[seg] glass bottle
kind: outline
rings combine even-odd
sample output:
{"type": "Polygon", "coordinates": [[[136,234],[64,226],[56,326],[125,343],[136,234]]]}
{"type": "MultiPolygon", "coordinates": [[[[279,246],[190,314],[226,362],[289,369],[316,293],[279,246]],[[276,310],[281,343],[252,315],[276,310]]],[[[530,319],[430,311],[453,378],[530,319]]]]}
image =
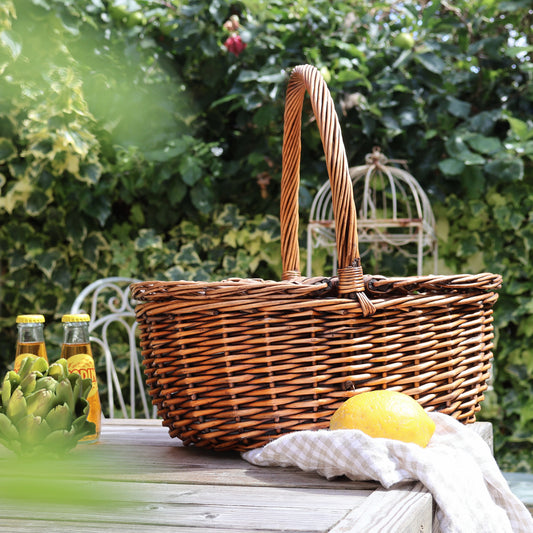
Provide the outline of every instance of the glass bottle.
{"type": "Polygon", "coordinates": [[[33,315],[17,315],[16,321],[18,332],[14,367],[14,371],[18,372],[22,361],[27,354],[31,354],[42,357],[48,361],[44,337],[44,325],[45,319],[43,315],[37,314],[33,315]]]}
{"type": "Polygon", "coordinates": [[[88,417],[88,421],[93,422],[96,427],[96,433],[83,438],[80,442],[94,442],[98,440],[100,436],[101,426],[101,418],[102,414],[97,382],[95,367],[89,336],[89,328],[90,316],[87,314],[67,314],[62,317],[62,321],[64,329],[64,334],[61,352],[61,357],[67,359],[69,372],[76,372],[83,378],[90,378],[92,382],[92,386],[87,399],[90,407],[88,417]]]}

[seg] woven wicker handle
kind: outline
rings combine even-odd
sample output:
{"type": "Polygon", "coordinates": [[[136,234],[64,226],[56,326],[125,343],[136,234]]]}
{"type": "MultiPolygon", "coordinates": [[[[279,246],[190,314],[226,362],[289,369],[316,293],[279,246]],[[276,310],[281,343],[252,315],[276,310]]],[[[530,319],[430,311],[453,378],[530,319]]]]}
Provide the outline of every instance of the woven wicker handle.
{"type": "Polygon", "coordinates": [[[299,217],[298,194],[300,178],[301,132],[301,118],[305,91],[309,93],[313,111],[320,133],[326,158],[326,163],[331,187],[338,259],[339,295],[356,294],[365,315],[372,314],[376,310],[364,292],[363,272],[358,247],[356,210],[346,154],[339,122],[329,90],[323,78],[316,68],[310,65],[301,65],[294,68],[291,74],[286,94],[286,104],[284,116],[284,131],[282,157],[282,173],[280,215],[281,225],[281,250],[284,280],[296,280],[301,277],[298,238],[298,223],[299,217]]]}

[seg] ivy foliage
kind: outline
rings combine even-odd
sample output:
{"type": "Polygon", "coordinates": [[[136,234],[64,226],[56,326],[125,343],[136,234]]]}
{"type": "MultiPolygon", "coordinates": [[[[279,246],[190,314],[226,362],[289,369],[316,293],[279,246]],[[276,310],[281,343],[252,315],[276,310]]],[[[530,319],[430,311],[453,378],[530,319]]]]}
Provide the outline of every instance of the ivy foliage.
{"type": "MultiPolygon", "coordinates": [[[[284,93],[288,69],[305,62],[318,66],[328,83],[338,110],[350,164],[359,165],[376,144],[391,158],[408,160],[409,169],[429,195],[438,220],[440,272],[500,272],[505,282],[495,309],[496,338],[493,386],[481,414],[494,423],[497,459],[505,469],[532,470],[533,416],[533,325],[531,252],[533,245],[532,161],[533,157],[532,11],[529,0],[385,1],[296,0],[187,0],[6,0],[0,4],[0,323],[3,364],[9,364],[14,343],[14,315],[24,312],[45,312],[52,341],[60,342],[56,322],[85,283],[110,275],[172,279],[220,279],[231,276],[257,276],[279,279],[279,194],[284,93]],[[223,44],[232,32],[246,44],[234,54],[223,44]],[[231,16],[237,17],[238,27],[224,28],[231,16]]],[[[306,106],[303,134],[300,202],[304,221],[314,193],[326,178],[319,134],[306,106]]],[[[376,274],[413,274],[413,266],[388,261],[376,266],[376,274]]],[[[326,271],[329,258],[318,256],[317,269],[326,271]]]]}

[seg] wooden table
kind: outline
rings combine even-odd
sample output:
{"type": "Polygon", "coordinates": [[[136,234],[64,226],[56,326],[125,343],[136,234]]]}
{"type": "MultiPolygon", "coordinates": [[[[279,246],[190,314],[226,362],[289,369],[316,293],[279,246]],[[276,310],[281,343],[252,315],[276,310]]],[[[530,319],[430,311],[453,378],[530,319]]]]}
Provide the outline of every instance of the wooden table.
{"type": "Polygon", "coordinates": [[[3,453],[0,457],[1,480],[0,531],[12,532],[73,533],[118,531],[139,532],[247,533],[254,532],[387,532],[430,532],[432,528],[432,497],[419,483],[410,483],[388,491],[373,482],[355,482],[343,479],[328,481],[315,474],[306,473],[294,468],[264,468],[253,466],[241,459],[238,453],[220,453],[182,446],[178,439],[171,439],[159,420],[114,420],[104,421],[100,443],[79,445],[63,469],[52,463],[28,468],[27,481],[41,496],[18,500],[6,496],[15,481],[14,476],[13,458],[3,453]],[[57,494],[62,503],[54,503],[57,494]]]}

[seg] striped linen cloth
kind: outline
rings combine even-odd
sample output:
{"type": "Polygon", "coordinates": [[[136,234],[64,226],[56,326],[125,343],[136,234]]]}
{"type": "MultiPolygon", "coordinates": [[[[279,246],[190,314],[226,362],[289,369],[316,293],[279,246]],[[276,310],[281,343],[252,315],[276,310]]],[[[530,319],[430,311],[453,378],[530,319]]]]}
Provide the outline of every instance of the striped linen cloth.
{"type": "Polygon", "coordinates": [[[434,517],[433,531],[444,533],[533,533],[533,519],[524,504],[512,493],[495,460],[488,445],[476,432],[449,416],[439,413],[429,413],[436,425],[435,433],[426,449],[417,445],[384,438],[372,438],[358,430],[324,430],[295,432],[282,436],[263,447],[242,453],[243,458],[254,465],[263,466],[296,466],[305,471],[315,472],[329,479],[344,475],[353,480],[376,480],[388,489],[401,482],[419,480],[432,495],[437,507],[434,517]]]}

